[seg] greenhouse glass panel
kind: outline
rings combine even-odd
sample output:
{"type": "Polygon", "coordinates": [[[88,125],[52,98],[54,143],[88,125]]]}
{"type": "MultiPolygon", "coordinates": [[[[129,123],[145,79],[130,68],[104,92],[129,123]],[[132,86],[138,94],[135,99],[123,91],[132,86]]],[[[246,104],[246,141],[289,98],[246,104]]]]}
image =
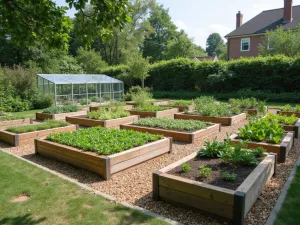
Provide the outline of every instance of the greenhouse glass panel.
{"type": "Polygon", "coordinates": [[[106,103],[112,100],[122,101],[124,94],[124,85],[122,81],[113,78],[106,75],[89,75],[81,74],[77,75],[71,74],[38,74],[37,83],[38,87],[46,94],[52,94],[56,105],[75,104],[75,105],[100,104],[106,103]]]}

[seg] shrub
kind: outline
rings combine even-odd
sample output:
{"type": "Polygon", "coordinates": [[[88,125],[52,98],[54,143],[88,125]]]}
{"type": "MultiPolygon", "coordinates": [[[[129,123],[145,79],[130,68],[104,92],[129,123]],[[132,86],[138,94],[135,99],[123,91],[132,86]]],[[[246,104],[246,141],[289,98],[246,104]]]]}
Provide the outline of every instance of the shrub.
{"type": "Polygon", "coordinates": [[[80,129],[76,131],[70,132],[51,134],[47,137],[48,140],[62,144],[82,149],[82,150],[95,152],[100,155],[109,155],[125,151],[132,148],[141,146],[145,144],[159,140],[164,137],[160,135],[155,135],[147,133],[143,133],[130,130],[111,129],[100,127],[94,127],[92,128],[84,129],[80,129]]]}
{"type": "Polygon", "coordinates": [[[47,108],[43,110],[43,113],[54,114],[65,113],[72,112],[76,112],[80,110],[80,107],[73,105],[69,105],[65,106],[55,106],[47,108]]]}
{"type": "Polygon", "coordinates": [[[156,127],[164,129],[174,130],[185,131],[191,131],[203,129],[207,128],[210,124],[211,123],[206,123],[201,121],[189,120],[176,120],[169,118],[144,118],[132,123],[135,125],[150,127],[156,127]]]}
{"type": "Polygon", "coordinates": [[[51,120],[47,120],[44,122],[39,124],[35,124],[22,126],[11,127],[7,128],[7,131],[18,134],[31,132],[41,130],[51,129],[54,128],[67,126],[70,124],[64,121],[51,120]]]}
{"type": "Polygon", "coordinates": [[[90,99],[83,98],[79,100],[79,103],[82,105],[88,105],[92,102],[91,101],[90,99]]]}
{"type": "Polygon", "coordinates": [[[191,166],[187,163],[183,163],[181,167],[181,171],[184,173],[186,173],[190,171],[191,170],[191,166]]]}
{"type": "Polygon", "coordinates": [[[102,98],[95,96],[93,96],[90,98],[91,102],[100,102],[100,99],[102,98]]]}
{"type": "Polygon", "coordinates": [[[149,105],[151,100],[152,100],[152,96],[151,93],[144,91],[142,91],[138,93],[132,95],[132,99],[136,104],[137,107],[141,107],[147,105],[149,105]]]}
{"type": "Polygon", "coordinates": [[[54,102],[54,96],[52,95],[46,95],[42,93],[40,93],[36,95],[34,99],[33,99],[31,103],[32,103],[32,107],[35,109],[42,109],[47,108],[52,106],[54,102]]]}

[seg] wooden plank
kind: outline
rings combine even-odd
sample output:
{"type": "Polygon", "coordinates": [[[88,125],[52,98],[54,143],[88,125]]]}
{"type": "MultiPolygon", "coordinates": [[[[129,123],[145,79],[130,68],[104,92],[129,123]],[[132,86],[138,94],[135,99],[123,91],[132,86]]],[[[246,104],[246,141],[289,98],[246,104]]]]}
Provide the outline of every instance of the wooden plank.
{"type": "Polygon", "coordinates": [[[139,111],[135,110],[129,110],[129,113],[132,115],[138,115],[142,118],[151,117],[156,117],[156,112],[139,111]]]}
{"type": "Polygon", "coordinates": [[[67,116],[71,117],[76,116],[80,116],[87,115],[87,111],[85,110],[81,110],[76,112],[71,112],[58,114],[54,114],[54,119],[57,120],[65,120],[67,116]]]}
{"type": "Polygon", "coordinates": [[[10,144],[14,146],[16,145],[15,140],[15,134],[7,131],[0,131],[0,140],[10,144]]]}
{"type": "Polygon", "coordinates": [[[300,133],[300,119],[298,119],[298,120],[295,124],[291,125],[283,125],[283,127],[285,131],[289,131],[294,132],[295,136],[295,138],[298,138],[300,133]]]}
{"type": "Polygon", "coordinates": [[[203,198],[193,195],[185,193],[164,187],[160,186],[159,189],[159,196],[165,201],[186,206],[191,207],[202,210],[206,212],[212,213],[225,218],[232,219],[233,215],[233,210],[232,206],[230,206],[216,202],[203,198]]]}
{"type": "Polygon", "coordinates": [[[219,123],[223,125],[230,126],[231,124],[231,119],[234,117],[206,117],[194,114],[176,113],[174,116],[175,119],[193,120],[197,120],[209,122],[215,123],[219,123]]]}
{"type": "Polygon", "coordinates": [[[169,100],[164,100],[162,101],[155,101],[150,104],[158,106],[160,105],[161,106],[167,106],[171,103],[170,102],[169,100]]]}
{"type": "Polygon", "coordinates": [[[192,105],[188,105],[190,106],[171,106],[171,107],[176,108],[180,111],[178,112],[192,111],[194,110],[194,106],[192,105]]]}
{"type": "Polygon", "coordinates": [[[246,116],[247,117],[245,113],[241,113],[241,114],[236,115],[232,117],[231,116],[232,124],[231,125],[237,124],[238,123],[244,120],[246,120],[246,116]]]}
{"type": "Polygon", "coordinates": [[[38,154],[45,157],[57,160],[57,161],[66,163],[74,166],[77,167],[89,170],[90,171],[98,174],[104,178],[105,174],[104,168],[88,162],[62,154],[59,153],[55,151],[49,151],[49,149],[39,148],[38,149],[38,154]]]}
{"type": "Polygon", "coordinates": [[[178,109],[177,108],[174,108],[170,109],[161,111],[157,111],[156,113],[156,117],[160,118],[163,117],[170,118],[174,118],[174,114],[177,113],[178,113],[178,109]]]}
{"type": "MultiPolygon", "coordinates": [[[[97,111],[101,108],[107,108],[107,105],[103,105],[101,106],[90,106],[89,109],[90,112],[95,111],[97,111]]],[[[135,107],[132,105],[126,105],[121,107],[125,110],[131,110],[135,107]]]]}
{"type": "Polygon", "coordinates": [[[202,139],[207,136],[213,135],[214,134],[218,134],[221,130],[221,124],[215,124],[211,126],[196,132],[195,133],[193,137],[193,139],[192,143],[196,142],[200,139],[202,139]]]}
{"type": "Polygon", "coordinates": [[[168,148],[170,152],[171,144],[172,144],[170,139],[166,138],[164,138],[164,139],[141,146],[122,152],[112,155],[108,156],[111,160],[110,162],[112,166],[120,163],[137,157],[146,153],[154,151],[158,149],[164,148],[168,148]]]}
{"type": "Polygon", "coordinates": [[[215,186],[192,180],[164,173],[165,174],[160,174],[159,179],[159,185],[164,187],[193,195],[210,200],[216,202],[231,206],[233,207],[234,203],[234,195],[235,191],[224,188],[220,188],[215,186]]]}
{"type": "Polygon", "coordinates": [[[170,151],[170,150],[169,146],[164,146],[164,147],[150,151],[150,152],[143,154],[140,155],[136,157],[119,163],[114,165],[111,165],[111,174],[114,174],[118,172],[131,167],[139,164],[166,153],[170,151]]]}
{"type": "Polygon", "coordinates": [[[300,118],[300,112],[285,111],[280,111],[280,110],[276,113],[280,114],[290,116],[294,114],[296,117],[300,118]]]}
{"type": "Polygon", "coordinates": [[[138,120],[139,118],[139,116],[135,115],[131,116],[115,119],[109,120],[107,120],[105,122],[105,127],[110,128],[119,128],[121,124],[131,123],[138,120]]]}
{"type": "Polygon", "coordinates": [[[51,152],[55,152],[59,154],[64,155],[67,157],[75,158],[82,161],[102,167],[106,166],[105,165],[105,157],[97,155],[97,154],[93,152],[89,152],[85,151],[75,148],[69,146],[63,145],[45,140],[37,139],[36,140],[36,152],[38,152],[40,148],[47,150],[51,152]]]}
{"type": "Polygon", "coordinates": [[[104,127],[105,124],[104,121],[100,120],[91,119],[84,115],[82,116],[71,117],[67,116],[66,119],[66,121],[72,124],[77,124],[81,126],[90,127],[100,126],[104,127]]]}
{"type": "Polygon", "coordinates": [[[244,216],[246,216],[257,199],[265,187],[265,186],[271,178],[273,176],[275,167],[275,156],[273,155],[268,155],[252,172],[246,179],[238,188],[237,191],[246,193],[245,198],[245,212],[244,216]]]}

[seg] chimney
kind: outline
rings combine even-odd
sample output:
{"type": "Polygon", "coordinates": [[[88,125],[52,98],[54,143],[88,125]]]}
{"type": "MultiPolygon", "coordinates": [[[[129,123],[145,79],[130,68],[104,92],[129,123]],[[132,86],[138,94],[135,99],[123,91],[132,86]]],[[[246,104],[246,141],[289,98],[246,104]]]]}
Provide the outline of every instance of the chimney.
{"type": "Polygon", "coordinates": [[[288,23],[292,21],[293,19],[293,0],[284,0],[284,8],[283,23],[288,23]]]}
{"type": "Polygon", "coordinates": [[[236,15],[236,28],[240,28],[238,27],[242,26],[243,22],[243,14],[241,14],[240,10],[236,15]]]}

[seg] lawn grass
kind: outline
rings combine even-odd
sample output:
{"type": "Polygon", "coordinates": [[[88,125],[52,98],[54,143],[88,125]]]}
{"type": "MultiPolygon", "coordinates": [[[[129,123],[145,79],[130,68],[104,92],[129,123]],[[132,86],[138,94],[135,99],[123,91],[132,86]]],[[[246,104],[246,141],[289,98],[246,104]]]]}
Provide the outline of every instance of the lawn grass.
{"type": "Polygon", "coordinates": [[[294,179],[291,185],[286,198],[276,220],[275,225],[296,225],[300,224],[300,173],[300,166],[298,166],[297,169],[294,179]]]}
{"type": "Polygon", "coordinates": [[[96,224],[107,225],[111,224],[118,225],[141,224],[162,225],[167,223],[147,216],[138,212],[108,201],[103,198],[81,188],[74,184],[64,180],[56,176],[12,156],[0,151],[0,209],[0,224],[15,225],[32,225],[37,224],[41,225],[67,224],[81,225],[96,224]],[[30,196],[28,200],[23,202],[12,202],[13,198],[25,193],[30,196]]]}
{"type": "Polygon", "coordinates": [[[13,115],[11,116],[26,118],[35,118],[35,113],[37,112],[41,112],[44,110],[42,109],[34,109],[36,110],[32,110],[20,112],[14,112],[10,113],[13,115]]]}

